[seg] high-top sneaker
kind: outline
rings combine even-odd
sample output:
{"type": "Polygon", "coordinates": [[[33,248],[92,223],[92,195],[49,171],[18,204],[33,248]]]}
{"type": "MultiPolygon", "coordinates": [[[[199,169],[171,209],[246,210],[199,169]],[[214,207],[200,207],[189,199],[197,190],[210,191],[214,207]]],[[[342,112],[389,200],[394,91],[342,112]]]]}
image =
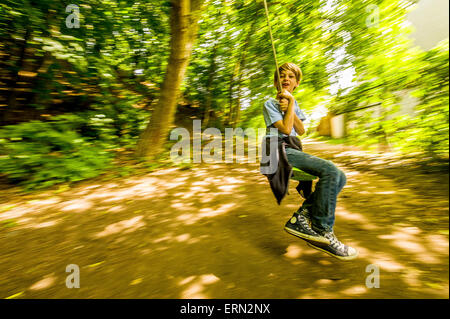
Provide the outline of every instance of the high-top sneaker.
{"type": "Polygon", "coordinates": [[[358,256],[358,251],[351,247],[344,244],[338,240],[335,234],[331,231],[332,232],[325,232],[321,234],[330,241],[331,244],[325,245],[315,242],[308,240],[308,245],[316,249],[324,252],[338,259],[346,261],[354,259],[358,256]]]}
{"type": "Polygon", "coordinates": [[[295,212],[288,222],[287,220],[284,228],[286,232],[293,235],[305,240],[310,241],[314,243],[329,245],[331,240],[321,235],[316,232],[311,228],[308,216],[308,212],[304,209],[301,213],[295,212]]]}

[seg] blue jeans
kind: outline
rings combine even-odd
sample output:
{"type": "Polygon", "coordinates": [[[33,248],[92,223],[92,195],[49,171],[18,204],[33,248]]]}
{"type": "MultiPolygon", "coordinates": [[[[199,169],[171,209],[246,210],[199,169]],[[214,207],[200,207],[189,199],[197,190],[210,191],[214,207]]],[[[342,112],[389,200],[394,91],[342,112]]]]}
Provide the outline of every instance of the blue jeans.
{"type": "Polygon", "coordinates": [[[300,212],[305,207],[310,213],[312,226],[315,230],[328,232],[332,231],[335,219],[335,212],[337,197],[344,186],[346,182],[346,175],[330,161],[322,159],[292,148],[286,148],[286,153],[288,161],[291,165],[309,174],[320,177],[316,185],[314,192],[307,198],[299,209],[300,212]]]}

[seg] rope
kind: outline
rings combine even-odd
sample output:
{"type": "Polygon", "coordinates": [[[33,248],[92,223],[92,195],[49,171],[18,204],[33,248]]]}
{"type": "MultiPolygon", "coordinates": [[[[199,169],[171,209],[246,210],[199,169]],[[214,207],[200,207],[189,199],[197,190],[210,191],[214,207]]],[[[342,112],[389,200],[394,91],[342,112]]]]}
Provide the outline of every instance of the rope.
{"type": "Polygon", "coordinates": [[[264,0],[265,10],[267,21],[269,31],[271,42],[273,52],[276,68],[278,79],[278,92],[280,92],[282,91],[281,84],[281,79],[278,64],[276,52],[276,49],[274,43],[271,27],[270,23],[269,14],[268,8],[266,0],[264,0]]]}

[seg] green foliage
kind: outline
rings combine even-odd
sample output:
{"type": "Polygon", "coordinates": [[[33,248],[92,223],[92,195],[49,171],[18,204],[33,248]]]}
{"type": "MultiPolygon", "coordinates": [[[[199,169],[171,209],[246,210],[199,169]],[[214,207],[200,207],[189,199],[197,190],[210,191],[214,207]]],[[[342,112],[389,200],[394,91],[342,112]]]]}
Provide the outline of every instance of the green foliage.
{"type": "Polygon", "coordinates": [[[3,220],[1,223],[2,226],[6,228],[12,228],[16,226],[17,226],[17,222],[15,220],[9,219],[7,220],[3,220]]]}
{"type": "Polygon", "coordinates": [[[411,94],[418,99],[419,103],[416,108],[416,114],[412,117],[406,117],[403,121],[399,121],[394,125],[400,128],[394,139],[400,148],[406,151],[414,150],[425,153],[425,155],[435,157],[448,157],[449,147],[449,68],[449,55],[448,40],[442,42],[436,47],[422,55],[420,60],[421,66],[420,79],[411,94]]]}
{"type": "MultiPolygon", "coordinates": [[[[170,0],[139,1],[89,0],[80,3],[80,28],[67,28],[66,23],[66,3],[55,1],[5,0],[0,3],[0,74],[4,94],[0,94],[0,171],[12,181],[33,187],[44,187],[59,182],[79,180],[97,175],[111,163],[112,149],[121,148],[133,149],[143,129],[150,119],[151,111],[158,98],[167,65],[170,46],[170,0]],[[58,115],[45,122],[35,120],[58,115]]],[[[306,1],[279,0],[268,1],[270,18],[280,63],[291,61],[301,66],[304,77],[300,86],[294,93],[304,112],[309,116],[321,106],[337,113],[346,112],[375,103],[381,103],[381,109],[347,114],[358,124],[350,132],[350,139],[357,143],[375,144],[385,141],[407,153],[420,153],[427,156],[440,157],[448,153],[448,41],[427,52],[414,47],[408,35],[411,29],[403,22],[414,1],[392,0],[366,0],[306,1]],[[419,102],[409,114],[398,114],[401,94],[414,96],[419,102]],[[334,93],[329,88],[336,85],[338,76],[350,70],[354,73],[353,87],[338,86],[334,93]],[[369,26],[367,8],[376,4],[381,18],[377,24],[369,26]]],[[[199,22],[199,32],[182,88],[182,102],[191,113],[178,113],[177,117],[187,123],[193,118],[201,118],[213,111],[208,125],[221,128],[233,125],[233,118],[239,122],[237,126],[259,128],[265,126],[262,114],[263,101],[276,94],[273,84],[274,61],[262,1],[238,0],[205,0],[206,5],[199,22]]],[[[125,176],[132,173],[125,169],[119,173],[125,176]]],[[[160,164],[150,163],[153,168],[160,164]]]]}
{"type": "Polygon", "coordinates": [[[115,98],[106,94],[105,99],[109,99],[109,103],[106,105],[102,102],[98,102],[92,106],[93,110],[77,113],[83,120],[83,126],[81,132],[85,136],[103,143],[105,148],[122,147],[132,149],[135,145],[139,137],[140,133],[144,128],[149,119],[148,111],[144,109],[136,107],[138,101],[135,97],[119,98],[115,98]]]}
{"type": "MultiPolygon", "coordinates": [[[[62,115],[48,122],[34,121],[4,127],[0,129],[0,173],[5,174],[8,179],[24,186],[28,189],[44,188],[58,183],[79,181],[88,178],[95,177],[111,166],[112,154],[104,150],[104,145],[99,144],[81,135],[77,131],[83,124],[83,119],[75,115],[62,115]]],[[[105,136],[104,130],[97,128],[98,135],[105,136]]]]}
{"type": "MultiPolygon", "coordinates": [[[[417,156],[436,158],[448,158],[449,146],[448,136],[449,132],[449,62],[448,39],[427,52],[421,52],[417,54],[409,72],[399,74],[414,80],[406,82],[403,88],[408,88],[394,93],[389,82],[379,86],[377,94],[370,88],[364,94],[357,89],[349,95],[347,101],[355,102],[354,96],[359,94],[361,99],[369,92],[373,92],[378,99],[372,97],[371,102],[381,101],[380,107],[370,108],[363,112],[353,113],[348,113],[350,119],[357,121],[358,125],[349,131],[349,138],[358,144],[376,144],[380,142],[389,143],[397,149],[407,154],[413,153],[417,156]],[[416,98],[412,112],[405,114],[399,114],[398,111],[403,99],[409,96],[416,98]]],[[[344,102],[347,98],[343,97],[339,102],[344,102]]],[[[393,88],[402,88],[393,86],[393,88]]]]}

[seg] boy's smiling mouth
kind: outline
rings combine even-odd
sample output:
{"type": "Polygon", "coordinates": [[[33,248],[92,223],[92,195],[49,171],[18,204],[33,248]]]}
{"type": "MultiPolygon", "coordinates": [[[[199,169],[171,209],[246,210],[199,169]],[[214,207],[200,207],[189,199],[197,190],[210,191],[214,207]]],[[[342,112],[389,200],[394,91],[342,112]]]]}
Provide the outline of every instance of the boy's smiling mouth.
{"type": "Polygon", "coordinates": [[[290,90],[291,88],[291,84],[289,83],[283,83],[282,86],[283,89],[290,90]]]}

